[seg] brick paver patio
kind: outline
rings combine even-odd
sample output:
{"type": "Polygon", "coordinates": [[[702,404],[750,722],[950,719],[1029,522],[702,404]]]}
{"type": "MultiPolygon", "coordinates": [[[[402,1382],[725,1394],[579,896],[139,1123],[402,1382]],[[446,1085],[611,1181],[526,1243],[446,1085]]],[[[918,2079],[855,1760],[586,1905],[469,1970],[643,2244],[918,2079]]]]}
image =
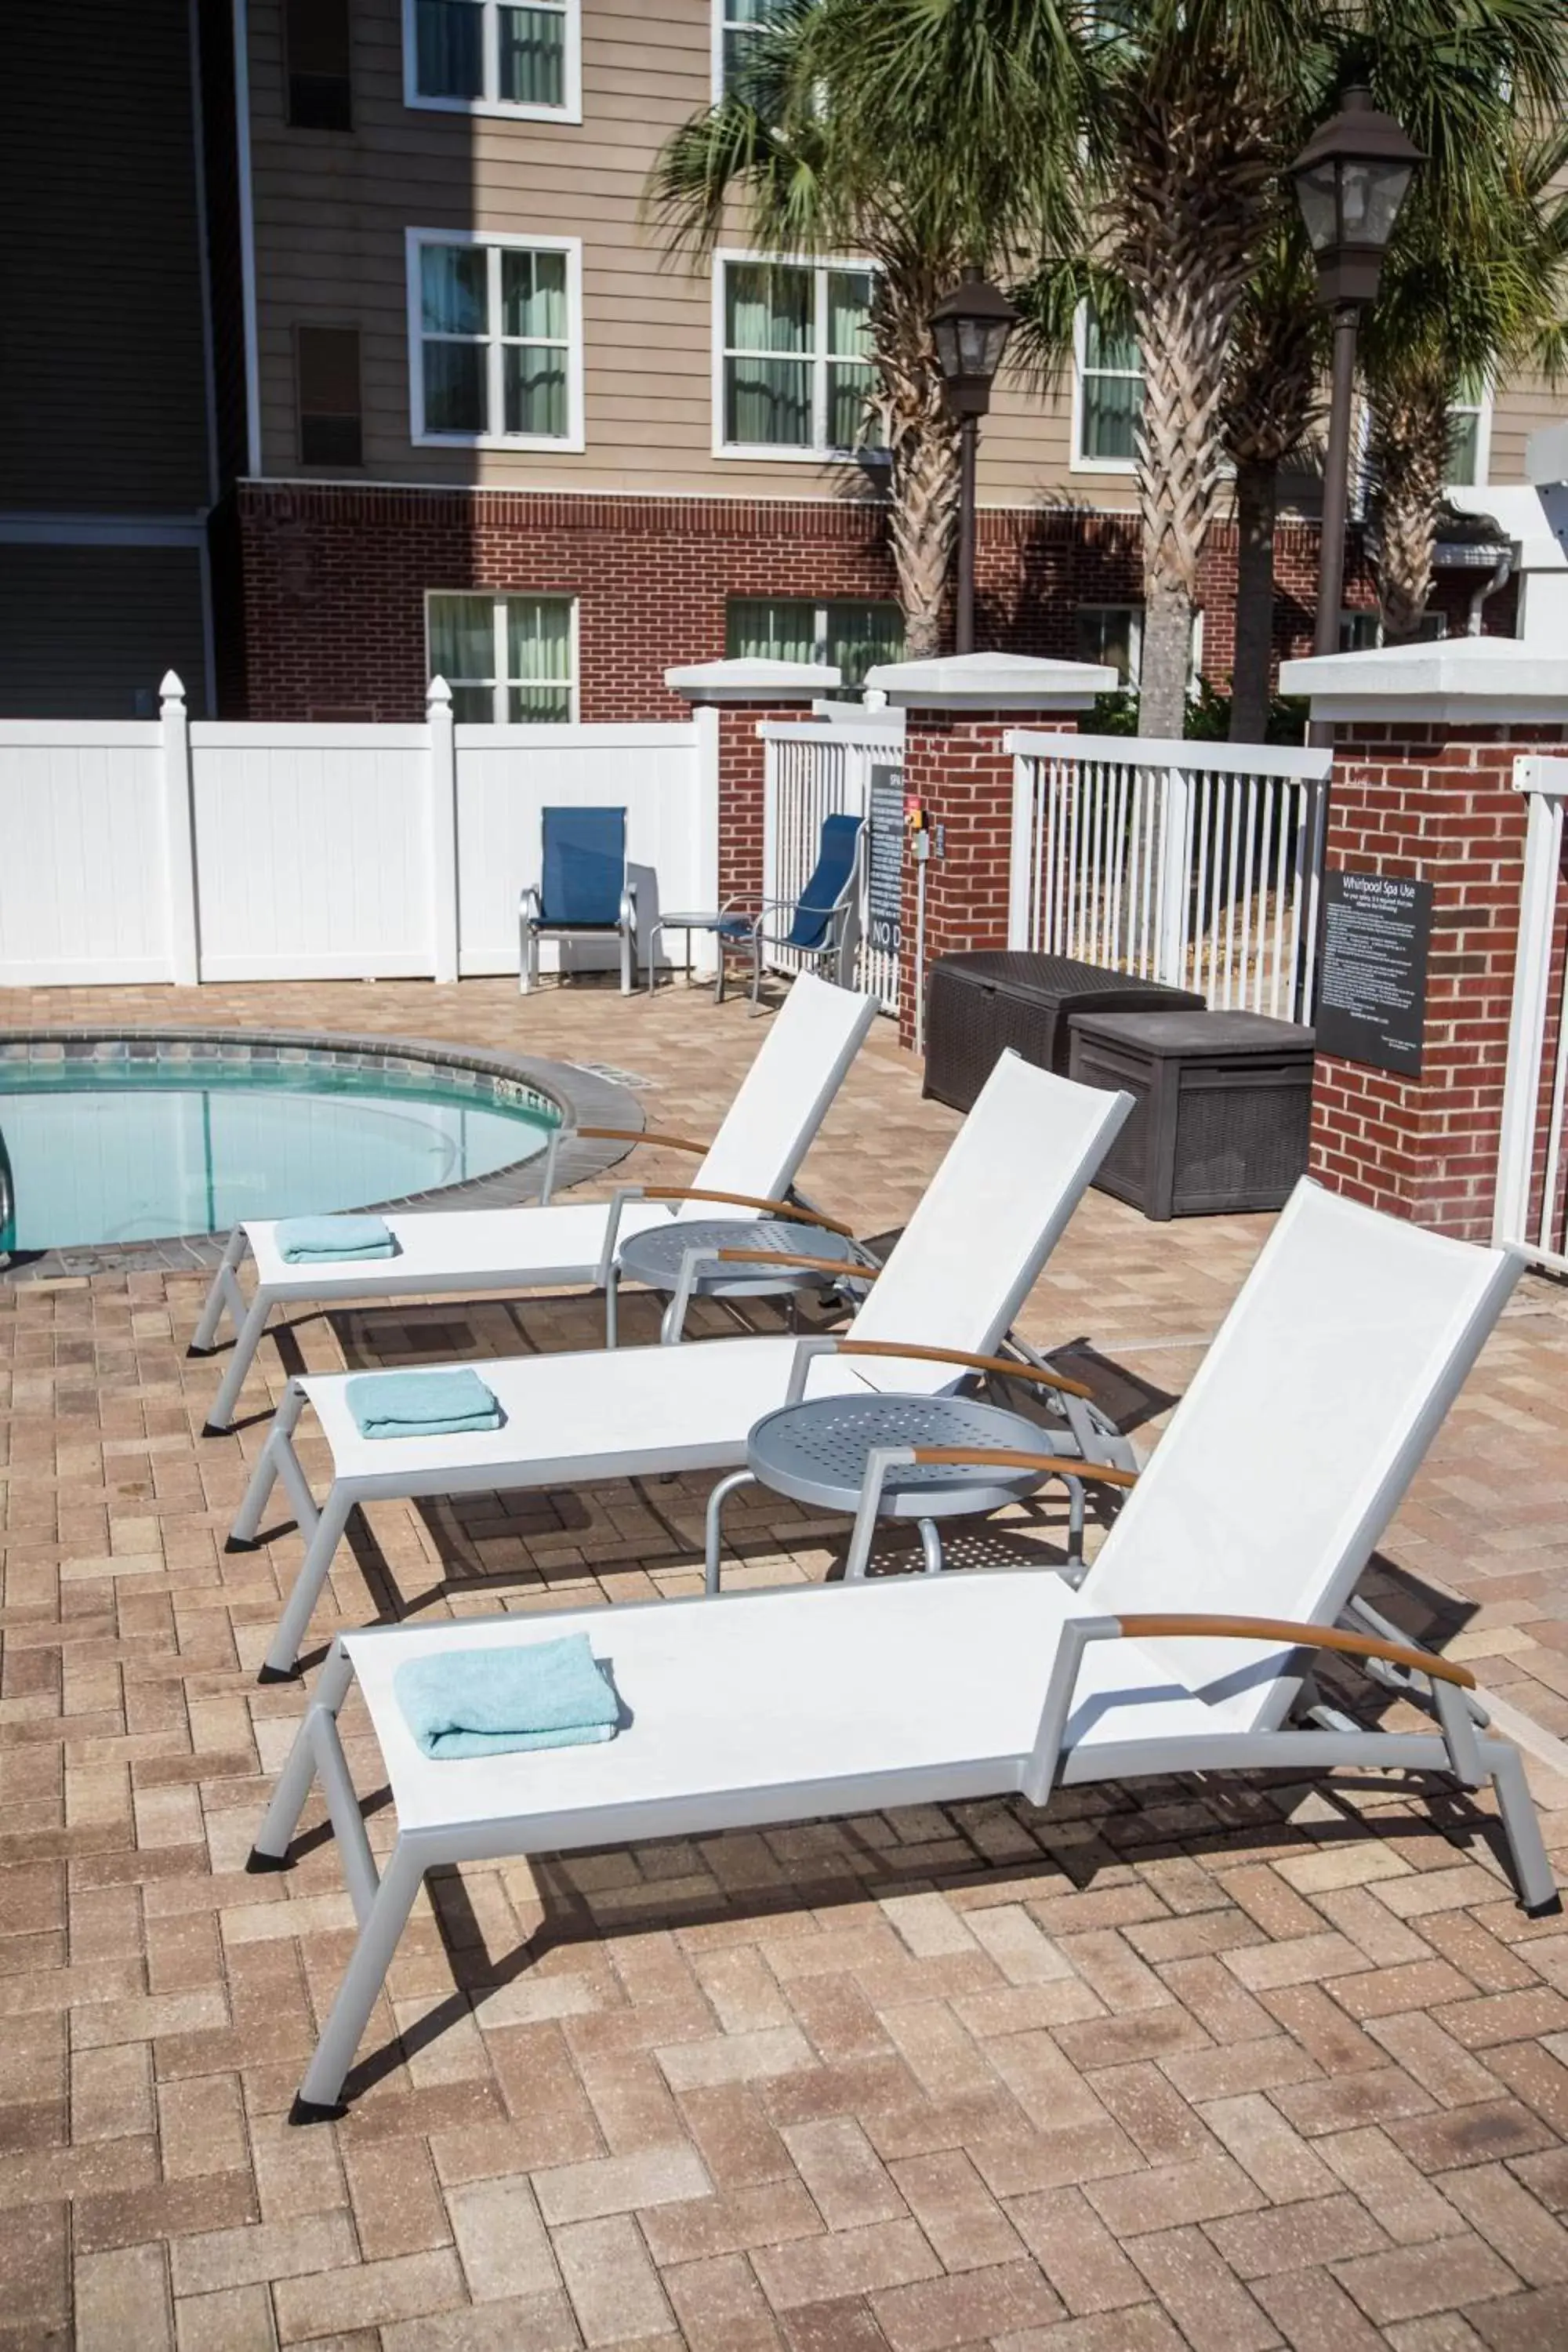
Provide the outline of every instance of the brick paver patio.
{"type": "MultiPolygon", "coordinates": [[[[237,1439],[196,1441],[216,1368],[184,1360],[201,1285],[141,1273],[0,1287],[5,1587],[0,1717],[0,2345],[234,2352],[305,2342],[343,2352],[545,2352],[624,2344],[707,2352],[1546,2352],[1568,2343],[1568,1931],[1515,1909],[1479,1811],[1452,1801],[1435,1813],[1401,1784],[1306,1790],[1237,1780],[1071,1792],[1042,1813],[1002,1803],[943,1807],[447,1875],[416,1913],[364,2043],[348,2120],[301,2133],[282,2120],[352,1939],[352,1914],[324,1834],[286,1876],[246,1876],[242,1862],[302,1696],[251,1679],[299,1544],[284,1528],[262,1555],[226,1558],[222,1538],[286,1367],[593,1342],[597,1309],[561,1299],[302,1318],[262,1349],[237,1439]]],[[[1534,1280],[1523,1285],[1389,1538],[1378,1581],[1390,1612],[1468,1661],[1524,1730],[1551,1843],[1568,1847],[1568,1551],[1562,1528],[1568,1300],[1534,1280]]],[[[502,982],[4,994],[0,1020],[190,1020],[426,1034],[614,1066],[633,1075],[655,1123],[697,1131],[716,1119],[759,1034],[740,1007],[552,988],[523,1005],[502,982]]],[[[690,1591],[704,1481],[373,1512],[331,1588],[338,1618],[407,1610],[539,1609],[690,1591]]],[[[1023,1318],[1037,1341],[1086,1339],[1162,1400],[1183,1389],[1264,1234],[1257,1218],[1151,1226],[1096,1194],[1082,1208],[1023,1318]]],[[[883,1028],[863,1055],[806,1168],[809,1188],[869,1233],[901,1221],[953,1129],[883,1028]]],[[[773,1500],[736,1517],[743,1581],[826,1575],[839,1538],[773,1500]]],[[[1050,1556],[1060,1529],[1050,1517],[1005,1531],[1050,1556]]]]}

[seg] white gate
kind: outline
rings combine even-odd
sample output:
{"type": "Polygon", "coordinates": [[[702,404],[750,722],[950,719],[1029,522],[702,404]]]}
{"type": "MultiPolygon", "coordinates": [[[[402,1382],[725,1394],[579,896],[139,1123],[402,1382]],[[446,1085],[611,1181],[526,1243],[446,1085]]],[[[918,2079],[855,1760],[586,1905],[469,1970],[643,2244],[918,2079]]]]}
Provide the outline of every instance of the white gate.
{"type": "MultiPolygon", "coordinates": [[[[798,898],[817,861],[823,821],[830,814],[846,814],[873,819],[873,774],[902,776],[902,723],[892,718],[851,725],[837,722],[764,723],[763,896],[770,901],[791,907],[798,898]]],[[[867,897],[875,863],[875,849],[860,860],[859,982],[890,1013],[898,1010],[899,943],[871,920],[867,897]]],[[[805,959],[785,947],[766,950],[768,968],[786,973],[798,969],[805,959]]]]}
{"type": "Polygon", "coordinates": [[[1568,919],[1568,887],[1563,875],[1564,800],[1568,793],[1568,758],[1521,756],[1514,763],[1514,783],[1528,795],[1525,858],[1500,1144],[1494,1239],[1524,1250],[1535,1263],[1568,1274],[1568,1202],[1564,1192],[1563,1129],[1568,1087],[1568,982],[1563,935],[1568,919]]]}
{"type": "Polygon", "coordinates": [[[1331,754],[1329,751],[1020,731],[1010,739],[1016,760],[1009,926],[1010,946],[1084,961],[1201,992],[1211,1008],[1247,1010],[1309,1022],[1314,1001],[1319,895],[1331,754]]]}

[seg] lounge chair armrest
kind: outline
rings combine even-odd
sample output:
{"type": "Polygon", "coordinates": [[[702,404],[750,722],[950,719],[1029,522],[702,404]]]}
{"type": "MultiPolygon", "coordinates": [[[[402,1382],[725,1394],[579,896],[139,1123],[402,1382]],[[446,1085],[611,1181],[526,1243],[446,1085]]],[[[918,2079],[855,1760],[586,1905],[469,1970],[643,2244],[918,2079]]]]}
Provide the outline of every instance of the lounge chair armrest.
{"type": "Polygon", "coordinates": [[[1464,1689],[1475,1689],[1477,1678],[1467,1667],[1411,1644],[1357,1634],[1339,1627],[1264,1618],[1182,1613],[1135,1613],[1115,1620],[1121,1633],[1130,1639],[1218,1638],[1271,1642],[1296,1647],[1325,1650],[1360,1659],[1376,1659],[1464,1689]]]}
{"type": "Polygon", "coordinates": [[[879,1269],[869,1266],[861,1267],[845,1260],[809,1256],[789,1252],[720,1248],[709,1254],[720,1263],[753,1264],[816,1271],[868,1284],[879,1278],[879,1269]]]}
{"type": "Polygon", "coordinates": [[[928,1445],[909,1448],[909,1458],[913,1464],[985,1466],[989,1465],[1038,1471],[1042,1477],[1058,1475],[1128,1489],[1137,1485],[1139,1473],[1078,1456],[1038,1454],[1020,1449],[928,1445]]]}
{"type": "Polygon", "coordinates": [[[711,1148],[709,1141],[689,1139],[653,1130],[625,1130],[595,1126],[581,1126],[570,1130],[574,1135],[584,1139],[625,1141],[634,1145],[645,1145],[703,1155],[711,1148]]]}
{"type": "Polygon", "coordinates": [[[786,1201],[692,1187],[644,1187],[642,1196],[649,1200],[692,1200],[747,1207],[795,1223],[815,1226],[852,1240],[853,1229],[821,1213],[786,1201]]]}
{"type": "Polygon", "coordinates": [[[999,1357],[951,1349],[886,1341],[858,1340],[847,1336],[837,1342],[839,1352],[889,1358],[946,1362],[1091,1401],[1093,1393],[1088,1387],[1047,1366],[1037,1368],[999,1357]]]}

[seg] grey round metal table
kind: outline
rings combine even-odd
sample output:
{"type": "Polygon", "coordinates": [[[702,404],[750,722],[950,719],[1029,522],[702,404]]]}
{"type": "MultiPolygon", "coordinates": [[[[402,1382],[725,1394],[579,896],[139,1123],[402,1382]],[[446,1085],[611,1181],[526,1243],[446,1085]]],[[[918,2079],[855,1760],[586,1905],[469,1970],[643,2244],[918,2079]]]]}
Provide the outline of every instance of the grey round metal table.
{"type": "MultiPolygon", "coordinates": [[[[710,1496],[707,1516],[706,1582],[709,1592],[719,1591],[721,1523],[724,1502],[743,1485],[755,1483],[811,1507],[854,1515],[856,1523],[845,1571],[847,1579],[863,1577],[878,1517],[917,1521],[928,1572],[940,1571],[942,1555],[936,1522],[946,1517],[983,1515],[1029,1496],[1052,1474],[1005,1464],[920,1464],[899,1458],[918,1446],[963,1447],[976,1452],[1022,1451],[1037,1457],[1077,1454],[1074,1438],[976,1399],[921,1394],[866,1393],[812,1399],[777,1409],[759,1421],[748,1435],[747,1466],[721,1481],[710,1496]]],[[[1081,1488],[1072,1481],[1075,1524],[1081,1514],[1081,1488]]]]}
{"type": "Polygon", "coordinates": [[[653,996],[657,983],[657,950],[663,932],[678,929],[685,933],[686,947],[685,968],[687,986],[692,985],[692,934],[699,932],[713,933],[719,947],[716,1002],[723,999],[723,948],[726,941],[737,946],[752,938],[753,920],[721,909],[662,911],[651,926],[648,941],[648,993],[653,996]]]}
{"type": "Polygon", "coordinates": [[[670,1296],[661,1328],[661,1339],[679,1339],[689,1298],[701,1296],[738,1298],[823,1294],[860,1269],[868,1278],[876,1271],[852,1239],[822,1226],[775,1216],[754,1219],[674,1219],[630,1236],[620,1245],[610,1279],[612,1291],[626,1279],[670,1296]],[[720,1251],[759,1251],[796,1263],[743,1265],[720,1258],[720,1251]]]}

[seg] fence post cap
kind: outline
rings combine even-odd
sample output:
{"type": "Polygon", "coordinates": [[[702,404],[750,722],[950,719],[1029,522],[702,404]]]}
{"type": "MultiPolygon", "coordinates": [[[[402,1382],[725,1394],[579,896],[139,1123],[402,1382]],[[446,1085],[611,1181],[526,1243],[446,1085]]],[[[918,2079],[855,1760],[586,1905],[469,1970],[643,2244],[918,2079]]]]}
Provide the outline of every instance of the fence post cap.
{"type": "Polygon", "coordinates": [[[1281,665],[1280,684],[1284,694],[1309,696],[1313,718],[1345,720],[1391,719],[1463,725],[1568,719],[1568,661],[1526,638],[1468,636],[1294,659],[1281,665]]]}
{"type": "Polygon", "coordinates": [[[1090,708],[1098,695],[1116,690],[1120,675],[1109,666],[987,651],[876,666],[868,670],[865,684],[869,692],[880,692],[892,708],[1017,711],[1079,710],[1090,708]]]}
{"type": "Polygon", "coordinates": [[[172,707],[184,708],[185,689],[180,677],[172,668],[163,675],[159,689],[161,706],[165,709],[172,707]]]}
{"type": "Polygon", "coordinates": [[[663,674],[668,689],[692,702],[749,702],[806,701],[841,686],[841,671],[834,665],[766,658],[735,657],[671,667],[663,674]]]}
{"type": "Polygon", "coordinates": [[[426,694],[426,710],[450,709],[452,699],[451,688],[444,678],[437,674],[429,680],[426,694]]]}

